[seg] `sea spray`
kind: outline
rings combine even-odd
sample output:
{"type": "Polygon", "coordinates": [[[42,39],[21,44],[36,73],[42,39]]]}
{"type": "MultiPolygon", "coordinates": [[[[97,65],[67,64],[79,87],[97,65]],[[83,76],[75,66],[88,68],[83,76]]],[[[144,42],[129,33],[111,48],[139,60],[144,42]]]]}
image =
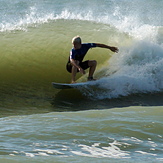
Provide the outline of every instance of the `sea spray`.
{"type": "MultiPolygon", "coordinates": [[[[101,99],[110,98],[116,98],[122,96],[127,96],[132,94],[143,93],[150,93],[161,92],[163,89],[163,84],[162,80],[163,76],[163,48],[156,44],[148,42],[142,41],[135,41],[132,46],[128,47],[121,48],[119,53],[112,56],[108,61],[108,65],[105,65],[98,73],[102,72],[103,76],[94,84],[99,88],[95,90],[90,90],[85,93],[86,90],[82,91],[90,97],[101,99]],[[100,88],[104,91],[99,91],[100,88]]],[[[88,88],[89,90],[89,85],[88,88]]]]}

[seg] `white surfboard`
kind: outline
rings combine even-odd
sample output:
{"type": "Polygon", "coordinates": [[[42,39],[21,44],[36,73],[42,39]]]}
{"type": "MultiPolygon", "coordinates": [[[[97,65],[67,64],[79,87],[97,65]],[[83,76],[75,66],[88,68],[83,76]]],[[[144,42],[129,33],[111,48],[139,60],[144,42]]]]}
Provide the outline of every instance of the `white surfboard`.
{"type": "Polygon", "coordinates": [[[70,84],[64,83],[60,83],[52,82],[53,87],[57,89],[68,89],[75,88],[79,88],[83,86],[87,85],[91,82],[85,82],[70,84]]]}

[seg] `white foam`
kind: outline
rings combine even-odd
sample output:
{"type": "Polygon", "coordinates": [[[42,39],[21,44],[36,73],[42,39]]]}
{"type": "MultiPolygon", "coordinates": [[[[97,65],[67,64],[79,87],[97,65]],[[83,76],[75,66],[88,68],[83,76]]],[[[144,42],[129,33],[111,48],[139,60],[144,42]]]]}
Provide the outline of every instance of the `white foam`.
{"type": "Polygon", "coordinates": [[[24,154],[28,157],[35,157],[35,155],[31,153],[26,153],[24,154]]]}
{"type": "Polygon", "coordinates": [[[154,25],[150,24],[146,24],[142,21],[140,21],[139,13],[132,13],[126,14],[129,12],[123,13],[123,6],[119,6],[115,5],[112,10],[114,11],[111,14],[109,10],[108,11],[104,9],[102,13],[98,13],[97,6],[89,8],[82,10],[73,10],[67,6],[66,5],[63,9],[59,9],[55,11],[48,11],[44,10],[40,12],[41,11],[38,7],[34,6],[30,7],[26,12],[26,14],[21,17],[17,17],[17,19],[13,20],[10,18],[6,21],[1,22],[0,25],[0,31],[2,32],[6,31],[21,30],[27,30],[27,27],[33,25],[31,26],[35,26],[38,24],[46,23],[52,20],[65,19],[72,20],[76,20],[93,21],[98,23],[102,23],[110,25],[115,27],[119,30],[126,33],[139,39],[146,39],[150,40],[155,41],[158,30],[154,25]],[[137,14],[136,16],[134,15],[137,14]]]}
{"type": "Polygon", "coordinates": [[[135,152],[145,155],[157,156],[157,154],[149,153],[142,151],[135,151],[135,152]]]}
{"type": "Polygon", "coordinates": [[[100,143],[96,143],[91,146],[85,145],[79,145],[79,147],[80,147],[82,151],[72,151],[72,153],[77,155],[91,157],[95,157],[99,158],[103,157],[116,158],[129,158],[128,155],[129,157],[129,152],[124,151],[120,150],[121,149],[116,146],[117,145],[116,142],[112,142],[114,143],[109,143],[110,146],[106,147],[100,147],[100,143]]]}
{"type": "Polygon", "coordinates": [[[26,31],[29,25],[30,26],[36,26],[37,24],[41,24],[46,23],[50,20],[51,20],[55,19],[53,14],[51,13],[45,14],[45,15],[38,12],[36,8],[37,7],[30,7],[30,9],[26,14],[25,16],[14,21],[6,22],[1,22],[0,25],[0,32],[9,31],[19,30],[26,31]]]}
{"type": "Polygon", "coordinates": [[[40,155],[40,153],[44,153],[48,155],[49,154],[57,154],[61,155],[65,154],[56,150],[48,149],[35,149],[34,151],[38,152],[40,155]]]}
{"type": "MultiPolygon", "coordinates": [[[[98,91],[94,92],[93,91],[88,95],[94,96],[101,99],[106,98],[113,98],[121,96],[126,96],[130,94],[138,93],[157,92],[162,91],[163,89],[163,80],[162,82],[163,74],[163,49],[162,47],[155,44],[150,43],[148,42],[141,41],[134,43],[132,47],[121,49],[119,53],[112,56],[112,58],[108,61],[108,65],[105,68],[105,77],[101,78],[98,82],[98,87],[106,91],[101,92],[101,90],[98,94],[98,91]]],[[[104,67],[103,70],[101,71],[104,71],[104,67]]]]}

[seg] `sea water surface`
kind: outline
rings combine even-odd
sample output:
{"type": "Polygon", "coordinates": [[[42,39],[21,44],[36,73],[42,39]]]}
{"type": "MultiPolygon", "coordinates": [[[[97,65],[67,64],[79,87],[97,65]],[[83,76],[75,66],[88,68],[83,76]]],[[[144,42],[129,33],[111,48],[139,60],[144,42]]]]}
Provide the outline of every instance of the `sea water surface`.
{"type": "MultiPolygon", "coordinates": [[[[163,17],[163,0],[104,0],[100,1],[94,0],[87,1],[47,0],[42,0],[38,1],[34,0],[0,0],[0,115],[0,162],[94,162],[163,162],[163,17]],[[95,42],[119,47],[119,53],[114,53],[106,49],[96,48],[89,50],[85,59],[97,59],[98,65],[95,76],[98,80],[80,89],[58,90],[52,87],[51,82],[56,82],[69,83],[71,79],[71,75],[65,70],[66,63],[68,59],[70,49],[72,48],[71,39],[79,34],[84,42],[95,42]]],[[[83,76],[77,75],[78,82],[86,82],[87,74],[83,76]]]]}

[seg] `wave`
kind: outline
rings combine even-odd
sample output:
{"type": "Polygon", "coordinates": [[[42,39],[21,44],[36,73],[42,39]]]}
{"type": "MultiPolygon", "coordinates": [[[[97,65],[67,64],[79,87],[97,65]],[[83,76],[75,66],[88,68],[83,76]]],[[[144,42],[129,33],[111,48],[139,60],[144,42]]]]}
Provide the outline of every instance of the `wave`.
{"type": "MultiPolygon", "coordinates": [[[[43,24],[38,27],[28,29],[28,31],[19,31],[5,35],[2,34],[1,41],[3,43],[1,46],[1,55],[0,57],[2,62],[0,71],[1,77],[1,88],[6,88],[4,84],[14,88],[18,85],[24,84],[23,88],[30,84],[30,88],[47,87],[52,81],[59,82],[70,82],[70,74],[66,72],[65,67],[71,47],[71,38],[75,35],[79,34],[79,31],[85,42],[101,42],[120,47],[120,51],[118,54],[114,54],[108,51],[101,49],[94,49],[89,51],[87,59],[95,58],[98,62],[98,67],[95,76],[101,79],[98,81],[99,87],[103,92],[99,91],[87,92],[89,96],[95,96],[100,99],[109,98],[116,98],[120,96],[125,96],[136,93],[153,92],[162,91],[163,87],[162,78],[163,49],[162,44],[157,44],[150,41],[133,39],[125,33],[122,33],[116,29],[103,24],[76,20],[57,20],[44,24],[43,24]],[[108,36],[105,36],[107,32],[108,36]]],[[[79,74],[77,78],[81,78],[79,74]]]]}
{"type": "MultiPolygon", "coordinates": [[[[0,67],[0,97],[1,107],[6,106],[13,107],[13,100],[15,104],[21,105],[25,106],[29,104],[33,106],[38,106],[42,105],[42,106],[46,105],[50,98],[59,92],[52,87],[51,82],[65,82],[69,83],[71,76],[65,69],[69,54],[70,49],[72,48],[71,41],[72,37],[77,34],[81,35],[84,42],[101,42],[113,45],[115,45],[120,36],[125,38],[126,42],[130,40],[126,34],[120,33],[114,28],[112,28],[108,25],[100,24],[92,22],[76,20],[55,20],[48,23],[41,24],[36,27],[28,27],[28,31],[2,32],[0,40],[2,43],[0,46],[0,58],[1,62],[0,67]],[[106,38],[106,34],[108,35],[106,38]]],[[[87,59],[95,58],[94,59],[98,60],[99,66],[100,67],[109,59],[112,54],[110,51],[103,50],[95,48],[88,52],[87,59]]],[[[77,78],[80,78],[81,74],[78,74],[77,78]]]]}
{"type": "MultiPolygon", "coordinates": [[[[48,96],[58,91],[51,88],[51,81],[60,82],[70,82],[70,74],[66,72],[65,67],[71,47],[71,38],[76,35],[80,35],[84,42],[98,42],[116,46],[121,49],[117,55],[103,49],[93,49],[89,51],[86,59],[95,59],[99,62],[95,76],[99,79],[96,83],[97,89],[88,90],[88,89],[80,91],[88,97],[96,97],[96,99],[114,98],[131,95],[137,93],[147,93],[162,92],[163,86],[162,80],[163,46],[162,42],[163,30],[161,22],[156,23],[153,19],[149,17],[153,12],[151,9],[145,20],[140,17],[140,9],[128,12],[129,8],[125,9],[126,4],[120,2],[116,3],[112,1],[112,8],[106,9],[104,4],[101,9],[97,9],[97,4],[90,6],[90,1],[88,7],[82,10],[73,9],[69,3],[57,9],[55,6],[55,11],[51,7],[49,12],[40,8],[36,5],[31,6],[25,11],[23,16],[18,16],[12,21],[7,19],[0,22],[0,33],[1,37],[0,54],[1,63],[0,68],[0,82],[1,98],[3,102],[5,96],[9,99],[11,91],[18,96],[32,97],[48,96]]],[[[132,2],[132,8],[134,8],[135,2],[132,2]]],[[[79,81],[86,77],[81,78],[78,74],[79,81]]],[[[157,11],[159,16],[160,10],[157,11]]]]}

